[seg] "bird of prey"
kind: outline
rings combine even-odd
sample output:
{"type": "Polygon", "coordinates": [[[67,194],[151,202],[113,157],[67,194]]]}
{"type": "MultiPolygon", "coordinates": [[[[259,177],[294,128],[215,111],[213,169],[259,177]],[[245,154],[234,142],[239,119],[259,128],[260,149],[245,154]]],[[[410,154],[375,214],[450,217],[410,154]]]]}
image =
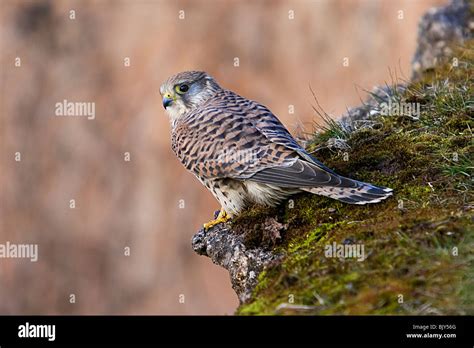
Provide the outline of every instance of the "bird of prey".
{"type": "Polygon", "coordinates": [[[160,88],[163,105],[169,117],[171,127],[172,149],[183,165],[197,177],[201,183],[209,189],[222,207],[217,218],[203,225],[207,229],[219,223],[227,221],[239,213],[249,204],[254,203],[270,206],[274,206],[294,194],[305,191],[335,199],[350,204],[377,203],[392,195],[392,189],[373,185],[338,175],[307,152],[292,136],[280,121],[267,107],[221,87],[209,74],[199,71],[185,71],[177,74],[167,79],[160,88]]]}

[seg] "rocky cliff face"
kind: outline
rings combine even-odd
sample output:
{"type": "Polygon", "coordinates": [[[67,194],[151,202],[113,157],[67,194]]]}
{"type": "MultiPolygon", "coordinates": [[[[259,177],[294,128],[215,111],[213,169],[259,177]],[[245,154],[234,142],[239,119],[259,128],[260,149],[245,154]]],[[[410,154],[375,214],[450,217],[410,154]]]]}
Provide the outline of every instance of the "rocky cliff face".
{"type": "Polygon", "coordinates": [[[363,105],[348,111],[338,122],[332,121],[321,111],[325,124],[308,146],[318,158],[341,174],[361,180],[395,188],[394,198],[377,205],[354,207],[322,197],[298,195],[276,209],[253,207],[233,222],[197,232],[192,241],[193,249],[229,271],[233,287],[241,302],[238,314],[270,314],[395,313],[418,314],[473,313],[473,263],[472,200],[472,136],[474,110],[473,89],[474,64],[473,41],[474,18],[472,5],[467,1],[452,1],[449,5],[429,12],[420,20],[418,46],[413,62],[413,80],[409,83],[375,89],[363,105]],[[347,250],[357,252],[357,257],[347,257],[347,250]]]}
{"type": "Polygon", "coordinates": [[[472,2],[467,0],[454,0],[447,6],[439,8],[434,8],[424,15],[419,24],[419,28],[417,48],[412,64],[413,74],[413,78],[418,78],[425,72],[436,67],[439,61],[444,58],[453,56],[453,46],[464,45],[467,41],[471,40],[474,30],[474,21],[472,13],[472,2]]]}

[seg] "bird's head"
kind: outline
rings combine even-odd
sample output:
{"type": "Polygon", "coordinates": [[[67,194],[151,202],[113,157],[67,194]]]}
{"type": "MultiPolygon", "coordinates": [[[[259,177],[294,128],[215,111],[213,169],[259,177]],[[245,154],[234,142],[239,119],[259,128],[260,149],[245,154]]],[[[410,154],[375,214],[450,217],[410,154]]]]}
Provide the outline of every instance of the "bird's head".
{"type": "Polygon", "coordinates": [[[197,71],[185,71],[187,72],[182,72],[168,78],[160,87],[160,93],[162,97],[163,105],[172,122],[176,121],[179,117],[188,113],[201,105],[213,95],[215,94],[220,87],[212,77],[205,72],[197,71]]]}

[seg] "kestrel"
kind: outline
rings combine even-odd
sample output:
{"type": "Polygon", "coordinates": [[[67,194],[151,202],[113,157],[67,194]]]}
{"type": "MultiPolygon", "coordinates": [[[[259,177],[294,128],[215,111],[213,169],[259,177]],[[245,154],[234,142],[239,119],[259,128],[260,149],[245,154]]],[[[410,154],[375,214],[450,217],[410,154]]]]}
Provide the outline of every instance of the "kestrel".
{"type": "Polygon", "coordinates": [[[169,117],[171,127],[172,149],[184,166],[190,171],[210,190],[221,206],[220,214],[215,219],[203,225],[207,228],[228,220],[242,211],[248,204],[255,203],[270,206],[274,206],[294,194],[305,191],[335,199],[346,203],[355,204],[377,203],[392,195],[392,189],[378,186],[341,176],[325,166],[300,146],[274,114],[267,107],[222,88],[208,73],[197,71],[180,72],[166,80],[160,88],[163,104],[169,117]]]}

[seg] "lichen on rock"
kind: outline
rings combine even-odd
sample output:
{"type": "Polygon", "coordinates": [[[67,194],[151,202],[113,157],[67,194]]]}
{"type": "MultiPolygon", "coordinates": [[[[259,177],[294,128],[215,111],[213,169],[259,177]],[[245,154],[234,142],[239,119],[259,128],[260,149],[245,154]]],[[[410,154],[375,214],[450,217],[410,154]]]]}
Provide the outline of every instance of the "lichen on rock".
{"type": "Polygon", "coordinates": [[[251,294],[258,281],[258,276],[264,268],[279,260],[280,256],[272,251],[271,247],[280,236],[280,231],[285,227],[273,218],[267,218],[264,222],[262,228],[255,226],[244,233],[239,233],[230,229],[227,225],[220,224],[208,230],[202,229],[193,237],[192,242],[193,250],[198,254],[210,257],[214,263],[223,267],[229,271],[233,288],[236,292],[241,303],[244,303],[251,298],[251,294]],[[252,247],[255,237],[259,235],[258,231],[263,233],[259,242],[258,247],[252,247]]]}

